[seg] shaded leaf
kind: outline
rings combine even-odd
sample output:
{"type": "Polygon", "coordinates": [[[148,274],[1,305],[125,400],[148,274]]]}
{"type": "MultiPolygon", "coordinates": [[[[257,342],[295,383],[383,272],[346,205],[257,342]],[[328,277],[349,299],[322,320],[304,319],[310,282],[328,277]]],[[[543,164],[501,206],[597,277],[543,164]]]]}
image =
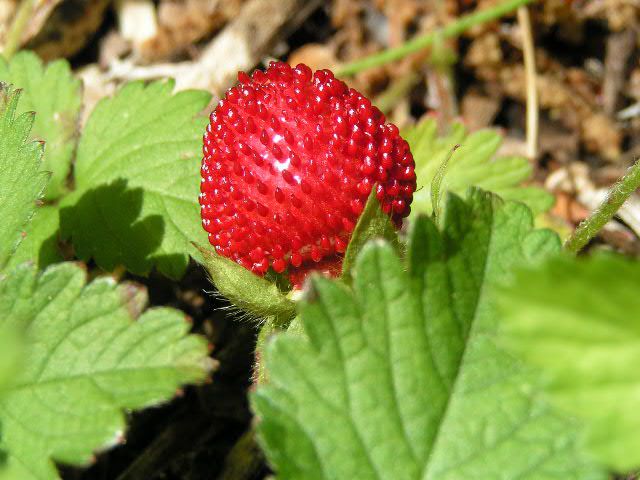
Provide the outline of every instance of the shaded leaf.
{"type": "Polygon", "coordinates": [[[154,262],[153,256],[159,248],[165,231],[166,219],[159,215],[141,216],[145,193],[142,188],[128,188],[126,180],[120,179],[111,183],[83,191],[82,197],[75,193],[61,203],[60,222],[66,232],[72,232],[76,255],[83,259],[93,258],[101,268],[110,271],[119,265],[125,265],[129,271],[141,275],[148,273],[154,262]]]}
{"type": "Polygon", "coordinates": [[[98,265],[107,269],[121,262],[129,269],[140,274],[147,273],[154,264],[163,273],[175,278],[180,277],[186,269],[189,254],[196,254],[191,241],[207,238],[200,224],[198,199],[200,175],[201,145],[206,118],[197,116],[209,102],[210,94],[202,91],[185,91],[172,95],[173,82],[157,82],[145,85],[139,81],[124,86],[114,97],[102,100],[91,115],[79,143],[75,169],[76,191],[63,202],[71,215],[61,217],[61,228],[64,238],[70,238],[83,260],[95,255],[98,265]],[[113,201],[102,189],[113,188],[114,184],[127,187],[118,193],[120,200],[131,197],[136,200],[129,205],[122,201],[113,201]],[[133,232],[141,236],[146,229],[147,238],[141,243],[129,237],[133,232]],[[97,246],[114,242],[114,248],[97,248],[97,246]]]}

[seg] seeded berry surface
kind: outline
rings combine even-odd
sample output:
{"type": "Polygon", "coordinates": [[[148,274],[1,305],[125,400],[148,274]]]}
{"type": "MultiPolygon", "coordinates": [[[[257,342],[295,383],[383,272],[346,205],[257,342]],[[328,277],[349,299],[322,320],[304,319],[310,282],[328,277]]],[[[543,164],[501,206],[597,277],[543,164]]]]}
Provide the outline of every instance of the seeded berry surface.
{"type": "Polygon", "coordinates": [[[416,181],[413,158],[406,141],[400,137],[396,126],[386,123],[384,115],[365,97],[339,80],[328,70],[311,71],[306,65],[300,64],[294,68],[282,62],[272,62],[266,71],[257,70],[250,76],[242,72],[238,76],[239,84],[230,89],[212,113],[204,136],[200,206],[203,225],[216,251],[258,274],[264,274],[270,268],[279,273],[287,270],[294,284],[298,284],[308,270],[321,270],[334,275],[340,272],[342,256],[373,186],[382,208],[398,228],[409,212],[416,181]]]}

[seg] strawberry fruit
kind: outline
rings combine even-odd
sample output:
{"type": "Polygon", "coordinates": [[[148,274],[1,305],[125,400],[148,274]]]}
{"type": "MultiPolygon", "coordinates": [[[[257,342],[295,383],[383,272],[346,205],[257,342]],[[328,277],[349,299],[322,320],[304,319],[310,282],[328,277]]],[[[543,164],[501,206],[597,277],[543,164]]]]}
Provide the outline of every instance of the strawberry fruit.
{"type": "Polygon", "coordinates": [[[367,98],[338,79],[328,70],[311,71],[306,65],[300,64],[294,68],[283,62],[272,62],[266,71],[256,70],[250,78],[244,71],[238,74],[239,84],[229,90],[212,113],[204,137],[200,201],[202,221],[210,242],[218,253],[261,275],[270,268],[279,273],[287,270],[294,284],[299,284],[308,270],[323,270],[332,275],[339,274],[342,258],[356,223],[374,186],[382,209],[399,228],[409,212],[416,181],[414,161],[407,142],[400,137],[396,125],[385,123],[385,117],[367,98]]]}

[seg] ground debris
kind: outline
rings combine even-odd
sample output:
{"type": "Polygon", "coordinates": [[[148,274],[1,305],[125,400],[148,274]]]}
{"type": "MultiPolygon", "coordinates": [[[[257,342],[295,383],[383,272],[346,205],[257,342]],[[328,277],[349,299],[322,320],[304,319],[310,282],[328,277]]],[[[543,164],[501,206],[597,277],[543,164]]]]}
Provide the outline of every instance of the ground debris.
{"type": "Polygon", "coordinates": [[[111,0],[41,0],[37,4],[28,27],[25,31],[22,40],[24,48],[36,51],[43,59],[48,60],[63,57],[71,57],[83,49],[92,38],[103,22],[106,9],[111,4],[111,0]]]}
{"type": "Polygon", "coordinates": [[[144,62],[150,63],[157,61],[175,59],[189,53],[198,42],[210,37],[228,23],[229,20],[237,16],[244,0],[164,0],[159,3],[157,14],[157,31],[155,35],[147,39],[138,46],[140,56],[144,62]]]}

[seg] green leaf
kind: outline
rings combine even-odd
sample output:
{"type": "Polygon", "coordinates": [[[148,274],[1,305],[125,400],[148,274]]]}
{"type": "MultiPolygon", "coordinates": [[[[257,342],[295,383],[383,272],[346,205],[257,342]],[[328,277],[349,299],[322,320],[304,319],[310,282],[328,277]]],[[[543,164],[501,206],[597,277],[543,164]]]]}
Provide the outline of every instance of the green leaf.
{"type": "Polygon", "coordinates": [[[357,256],[360,251],[369,240],[376,238],[381,238],[387,240],[399,252],[400,246],[397,232],[389,216],[382,211],[378,200],[375,193],[376,189],[374,186],[369,196],[364,209],[357,222],[346,250],[342,266],[342,278],[349,283],[351,282],[351,272],[357,256]]]}
{"type": "Polygon", "coordinates": [[[401,133],[409,144],[416,163],[417,188],[412,205],[412,215],[429,214],[433,211],[431,188],[432,182],[438,171],[457,144],[460,146],[447,164],[447,169],[441,184],[441,192],[447,191],[463,194],[472,185],[496,193],[506,200],[516,200],[525,203],[537,214],[549,209],[553,203],[553,197],[542,189],[534,187],[521,187],[522,183],[530,179],[532,172],[532,167],[528,160],[522,157],[496,157],[496,153],[502,142],[502,138],[497,132],[490,130],[482,130],[468,135],[462,124],[456,123],[451,126],[450,131],[446,136],[439,136],[435,119],[426,119],[414,127],[401,133]]]}
{"type": "Polygon", "coordinates": [[[87,285],[85,271],[75,263],[61,263],[49,268],[39,275],[33,267],[22,265],[0,283],[0,327],[22,328],[25,332],[24,362],[19,374],[13,379],[0,402],[0,419],[3,429],[0,449],[8,452],[8,474],[23,480],[46,480],[60,478],[51,460],[72,464],[87,464],[94,451],[114,445],[122,439],[125,427],[124,410],[137,409],[168,400],[182,383],[203,381],[208,371],[207,345],[203,338],[188,334],[189,326],[181,312],[167,308],[153,308],[140,315],[146,303],[146,292],[132,284],[117,284],[109,277],[97,279],[87,285]]]}
{"type": "MultiPolygon", "coordinates": [[[[4,393],[6,385],[15,373],[21,358],[22,351],[21,348],[21,338],[14,329],[0,328],[0,400],[4,393]]],[[[0,446],[0,479],[5,480],[9,480],[5,474],[7,454],[7,452],[0,446]]],[[[2,444],[3,426],[0,419],[0,444],[2,444]]]]}
{"type": "Polygon", "coordinates": [[[7,268],[13,268],[26,261],[32,261],[41,269],[62,260],[62,256],[58,247],[59,227],[59,211],[56,206],[48,205],[44,205],[37,208],[31,222],[25,228],[22,241],[8,263],[7,268]]]}
{"type": "Polygon", "coordinates": [[[260,319],[272,316],[288,319],[295,315],[295,304],[279,289],[277,285],[253,273],[237,263],[225,257],[218,255],[215,251],[196,245],[203,259],[203,264],[210,276],[212,282],[221,294],[225,297],[235,306],[260,319]]]}
{"type": "Polygon", "coordinates": [[[270,382],[253,396],[254,407],[261,417],[259,434],[280,479],[439,479],[601,479],[606,477],[583,457],[577,446],[572,424],[551,411],[532,394],[531,376],[495,344],[496,313],[491,289],[518,264],[537,260],[559,249],[559,239],[548,231],[532,231],[532,215],[525,206],[515,203],[504,204],[487,194],[475,192],[466,203],[453,195],[447,202],[442,233],[427,217],[418,217],[412,227],[406,264],[400,260],[392,247],[380,241],[365,245],[356,263],[353,290],[338,282],[316,278],[300,310],[306,337],[281,334],[267,347],[267,366],[270,382]]]}
{"type": "MultiPolygon", "coordinates": [[[[2,397],[6,385],[15,373],[22,354],[22,339],[18,332],[12,328],[0,328],[0,398],[2,397]]],[[[0,424],[0,437],[2,431],[0,424]]]]}
{"type": "Polygon", "coordinates": [[[72,156],[74,151],[78,120],[81,104],[81,82],[73,76],[67,60],[59,60],[51,63],[45,68],[37,55],[32,52],[24,51],[14,56],[9,63],[0,56],[0,80],[13,85],[24,90],[17,109],[18,113],[33,111],[37,113],[31,135],[46,142],[44,158],[44,169],[51,172],[51,179],[45,193],[46,199],[55,199],[64,193],[66,179],[70,170],[72,156]]]}
{"type": "Polygon", "coordinates": [[[562,409],[586,421],[588,427],[588,443],[599,458],[612,468],[624,472],[640,466],[640,371],[640,300],[636,289],[640,282],[640,264],[610,255],[599,255],[585,261],[562,257],[553,259],[540,268],[520,271],[513,287],[505,290],[501,300],[504,322],[502,330],[506,345],[541,369],[547,380],[547,390],[552,401],[562,409]]]}
{"type": "Polygon", "coordinates": [[[190,242],[207,238],[200,224],[198,201],[202,136],[207,118],[197,116],[208,104],[211,95],[202,91],[186,91],[173,95],[173,82],[157,82],[147,85],[136,81],[124,87],[112,98],[102,100],[91,115],[79,143],[75,169],[76,191],[64,200],[61,215],[62,237],[71,238],[80,258],[86,260],[93,256],[100,267],[110,270],[120,263],[136,274],[146,274],[155,264],[162,273],[174,278],[180,277],[186,269],[189,254],[196,254],[190,242]]]}
{"type": "Polygon", "coordinates": [[[17,113],[20,92],[0,82],[0,225],[0,270],[2,270],[22,239],[23,230],[36,209],[36,203],[47,183],[48,175],[41,171],[43,147],[41,143],[28,141],[33,119],[33,113],[17,113]]]}

